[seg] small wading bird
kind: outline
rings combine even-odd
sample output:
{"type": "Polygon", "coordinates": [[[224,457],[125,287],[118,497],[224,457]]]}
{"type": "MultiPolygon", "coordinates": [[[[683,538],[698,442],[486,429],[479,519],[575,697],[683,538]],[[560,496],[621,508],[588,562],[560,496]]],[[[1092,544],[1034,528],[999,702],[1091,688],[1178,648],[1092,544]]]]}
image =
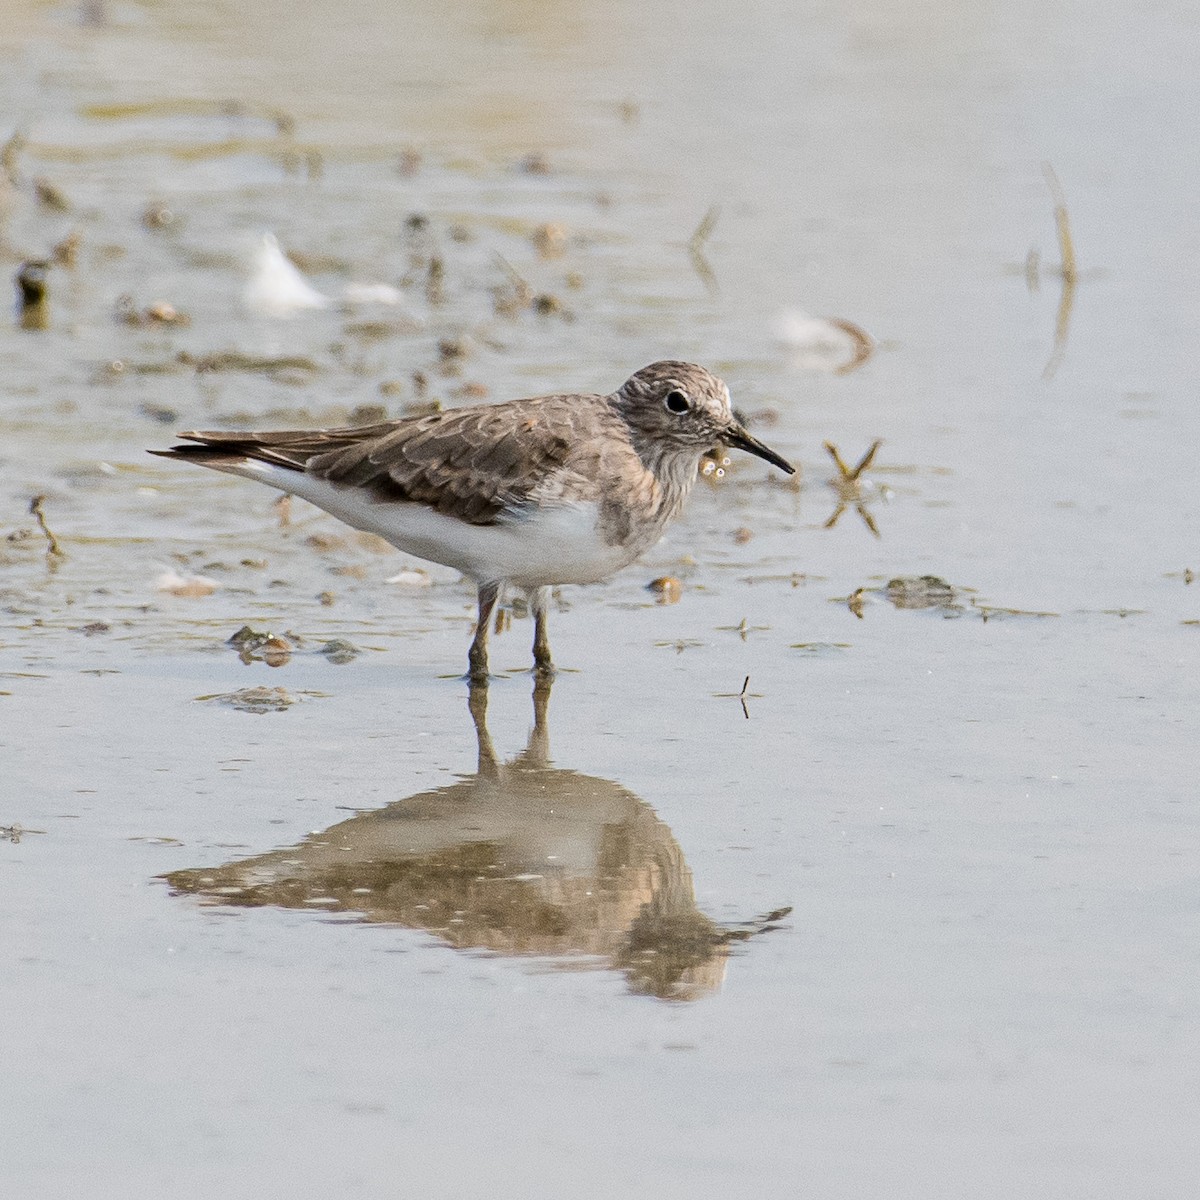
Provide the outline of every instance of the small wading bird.
{"type": "Polygon", "coordinates": [[[599,582],[630,563],[657,541],[694,486],[702,456],[717,443],[750,452],[792,475],[794,467],[748,433],[732,413],[728,387],[701,366],[665,360],[641,369],[611,395],[553,395],[463,408],[368,426],[312,431],[182,433],[188,442],[156,453],[262,482],[307,500],[354,527],[377,534],[403,552],[459,570],[478,586],[478,622],[469,653],[469,679],[478,684],[488,677],[487,641],[491,614],[505,585],[526,591],[535,620],[534,661],[538,675],[554,674],[546,624],[551,585],[599,582]]]}

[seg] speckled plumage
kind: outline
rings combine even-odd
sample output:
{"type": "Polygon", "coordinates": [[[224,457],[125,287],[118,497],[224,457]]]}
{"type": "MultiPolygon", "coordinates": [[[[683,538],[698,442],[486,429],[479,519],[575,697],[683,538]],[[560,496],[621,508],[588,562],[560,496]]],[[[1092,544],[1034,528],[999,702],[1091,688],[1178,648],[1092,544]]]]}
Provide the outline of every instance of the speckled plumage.
{"type": "Polygon", "coordinates": [[[790,472],[789,464],[749,435],[732,415],[727,387],[701,366],[666,360],[641,369],[612,395],[553,395],[463,408],[363,427],[258,433],[192,432],[180,435],[191,443],[155,452],[257,480],[308,499],[352,525],[376,532],[404,551],[460,569],[480,586],[480,620],[471,654],[471,678],[486,677],[487,620],[503,585],[509,582],[530,592],[537,624],[535,659],[540,670],[551,671],[545,625],[546,591],[551,584],[599,581],[629,563],[657,541],[692,489],[703,453],[719,442],[750,451],[790,472]]]}

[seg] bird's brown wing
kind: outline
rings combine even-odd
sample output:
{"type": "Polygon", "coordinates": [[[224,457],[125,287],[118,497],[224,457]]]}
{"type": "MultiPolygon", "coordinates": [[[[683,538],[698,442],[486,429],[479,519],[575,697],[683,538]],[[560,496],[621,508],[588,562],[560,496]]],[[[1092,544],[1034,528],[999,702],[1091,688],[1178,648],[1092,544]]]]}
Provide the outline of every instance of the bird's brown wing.
{"type": "Polygon", "coordinates": [[[333,483],[370,489],[382,498],[416,501],[474,524],[493,524],[503,511],[525,504],[547,477],[567,464],[597,419],[596,397],[549,396],[497,405],[474,406],[371,426],[332,430],[259,433],[192,432],[181,435],[196,444],[175,447],[167,454],[216,465],[215,458],[246,457],[298,470],[333,483]]]}

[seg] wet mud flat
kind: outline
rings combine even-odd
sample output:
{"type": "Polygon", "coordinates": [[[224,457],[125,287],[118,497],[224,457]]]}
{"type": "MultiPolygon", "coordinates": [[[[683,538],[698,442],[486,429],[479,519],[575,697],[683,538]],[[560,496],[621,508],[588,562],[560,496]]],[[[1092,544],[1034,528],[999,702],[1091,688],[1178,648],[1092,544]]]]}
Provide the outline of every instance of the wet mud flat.
{"type": "Polygon", "coordinates": [[[1197,421],[1188,338],[1191,159],[1154,150],[1183,138],[1186,13],[1147,18],[1144,49],[1114,35],[1117,11],[1010,10],[1005,28],[869,7],[807,17],[769,6],[751,22],[702,4],[682,29],[650,10],[592,5],[555,19],[514,9],[421,14],[314,5],[309,25],[270,3],[251,10],[17,6],[1,53],[0,260],[13,283],[11,321],[0,337],[0,940],[4,940],[5,1186],[15,1195],[397,1195],[793,1195],[799,1178],[820,1195],[1184,1195],[1195,1172],[1195,802],[1197,421]],[[531,621],[518,603],[498,613],[487,698],[459,680],[474,618],[474,591],[453,572],[408,559],[298,502],[148,457],[180,428],[316,428],[553,391],[605,391],[656,357],[694,358],[722,374],[750,428],[802,468],[785,482],[754,461],[713,459],[683,516],[641,562],[600,587],[560,589],[551,616],[560,674],[549,692],[527,674],[531,621]],[[247,296],[268,235],[311,295],[286,318],[247,296]],[[648,45],[663,54],[662,81],[644,75],[648,45]]]}

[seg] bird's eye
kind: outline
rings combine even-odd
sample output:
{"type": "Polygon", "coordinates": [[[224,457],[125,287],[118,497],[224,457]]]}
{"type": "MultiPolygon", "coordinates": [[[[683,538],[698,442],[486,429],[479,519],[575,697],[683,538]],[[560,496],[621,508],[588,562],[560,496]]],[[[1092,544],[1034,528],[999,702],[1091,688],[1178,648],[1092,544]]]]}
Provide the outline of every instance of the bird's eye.
{"type": "Polygon", "coordinates": [[[665,398],[665,406],[671,413],[681,414],[688,411],[690,407],[690,403],[687,396],[683,391],[675,389],[668,392],[665,398]]]}

